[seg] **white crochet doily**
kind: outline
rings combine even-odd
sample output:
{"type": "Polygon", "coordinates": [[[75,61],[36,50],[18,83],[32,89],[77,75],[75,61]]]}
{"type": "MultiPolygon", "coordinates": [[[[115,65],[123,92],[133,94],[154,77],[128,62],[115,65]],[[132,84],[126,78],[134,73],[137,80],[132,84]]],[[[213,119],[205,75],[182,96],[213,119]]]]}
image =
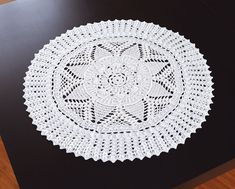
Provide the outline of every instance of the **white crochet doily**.
{"type": "Polygon", "coordinates": [[[82,156],[86,159],[92,158],[96,160],[108,161],[140,159],[154,155],[158,155],[162,152],[168,152],[171,148],[175,148],[199,128],[207,115],[210,108],[212,93],[212,79],[206,61],[193,44],[182,36],[152,23],[128,20],[116,20],[90,24],[72,29],[51,41],[40,50],[32,61],[26,74],[24,86],[24,93],[25,103],[32,119],[38,130],[56,145],[68,152],[72,152],[77,156],[82,156]]]}

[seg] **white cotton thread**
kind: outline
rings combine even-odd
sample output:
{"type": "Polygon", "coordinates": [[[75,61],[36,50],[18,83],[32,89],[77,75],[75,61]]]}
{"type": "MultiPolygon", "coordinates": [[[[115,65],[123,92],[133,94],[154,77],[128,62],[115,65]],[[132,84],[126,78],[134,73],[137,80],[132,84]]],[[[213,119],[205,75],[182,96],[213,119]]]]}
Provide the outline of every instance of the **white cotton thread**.
{"type": "Polygon", "coordinates": [[[86,159],[92,158],[96,160],[109,161],[141,159],[166,152],[180,144],[184,143],[186,139],[199,128],[207,115],[212,101],[213,84],[208,65],[202,55],[193,43],[176,33],[151,23],[129,20],[116,20],[90,24],[72,29],[51,41],[40,50],[32,61],[26,74],[24,85],[24,97],[26,106],[31,118],[39,131],[60,148],[86,159]]]}

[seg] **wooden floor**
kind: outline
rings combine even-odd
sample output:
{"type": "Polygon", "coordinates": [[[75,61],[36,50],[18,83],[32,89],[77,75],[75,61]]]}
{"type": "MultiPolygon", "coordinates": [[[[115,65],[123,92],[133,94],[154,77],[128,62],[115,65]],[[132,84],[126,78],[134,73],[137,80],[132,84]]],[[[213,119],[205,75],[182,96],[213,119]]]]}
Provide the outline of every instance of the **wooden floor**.
{"type": "Polygon", "coordinates": [[[14,0],[0,0],[0,5],[6,3],[13,1],[14,0]]]}
{"type": "Polygon", "coordinates": [[[208,181],[205,183],[194,188],[195,189],[235,189],[235,169],[232,170],[221,175],[208,181]]]}
{"type": "Polygon", "coordinates": [[[229,161],[198,176],[184,183],[179,186],[178,186],[173,189],[235,189],[235,159],[233,159],[229,161]]]}
{"type": "Polygon", "coordinates": [[[9,160],[5,149],[4,146],[2,139],[0,137],[0,189],[19,189],[18,183],[17,182],[12,168],[9,160]]]}

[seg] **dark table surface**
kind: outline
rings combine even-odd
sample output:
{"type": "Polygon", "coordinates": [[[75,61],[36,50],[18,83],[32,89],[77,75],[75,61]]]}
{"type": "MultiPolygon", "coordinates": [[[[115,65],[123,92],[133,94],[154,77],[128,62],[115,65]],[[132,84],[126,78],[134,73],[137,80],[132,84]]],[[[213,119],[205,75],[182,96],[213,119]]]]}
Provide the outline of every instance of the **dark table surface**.
{"type": "Polygon", "coordinates": [[[235,68],[235,50],[234,52],[235,17],[232,12],[234,8],[232,3],[228,1],[200,0],[195,1],[181,0],[170,1],[166,0],[162,1],[119,0],[17,0],[11,3],[0,6],[0,98],[1,134],[3,138],[19,183],[22,189],[39,189],[90,188],[133,188],[164,189],[171,188],[229,160],[235,157],[235,102],[234,98],[235,92],[235,68]],[[52,39],[69,29],[84,24],[102,20],[125,19],[129,18],[156,23],[178,32],[195,43],[207,60],[212,72],[215,91],[212,108],[206,122],[202,124],[203,128],[186,140],[186,144],[178,146],[178,150],[172,150],[168,153],[164,153],[159,156],[149,159],[120,162],[113,164],[109,162],[105,163],[90,160],[86,161],[82,158],[75,158],[73,154],[66,154],[64,150],[59,150],[58,146],[54,146],[43,137],[35,129],[23,103],[23,78],[31,60],[36,52],[52,39]]]}

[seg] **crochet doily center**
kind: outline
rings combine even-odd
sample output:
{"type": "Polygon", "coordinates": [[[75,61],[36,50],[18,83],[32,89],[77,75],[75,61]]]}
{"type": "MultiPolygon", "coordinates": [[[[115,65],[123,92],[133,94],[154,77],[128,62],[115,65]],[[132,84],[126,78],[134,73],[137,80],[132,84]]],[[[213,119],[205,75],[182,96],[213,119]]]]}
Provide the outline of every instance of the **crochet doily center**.
{"type": "Polygon", "coordinates": [[[179,99],[183,89],[182,86],[183,81],[180,72],[181,67],[178,65],[179,61],[166,50],[160,46],[139,40],[128,39],[120,37],[115,39],[106,39],[93,43],[87,43],[82,46],[71,48],[64,57],[60,59],[52,72],[52,88],[54,101],[59,111],[79,127],[104,133],[114,132],[135,131],[157,124],[179,103],[179,99]]]}
{"type": "Polygon", "coordinates": [[[120,106],[135,103],[145,96],[150,88],[151,84],[151,76],[148,67],[142,62],[132,57],[128,56],[112,56],[103,58],[94,63],[89,67],[85,73],[85,80],[84,84],[87,94],[91,96],[93,100],[98,102],[102,104],[113,106],[120,106]]]}

